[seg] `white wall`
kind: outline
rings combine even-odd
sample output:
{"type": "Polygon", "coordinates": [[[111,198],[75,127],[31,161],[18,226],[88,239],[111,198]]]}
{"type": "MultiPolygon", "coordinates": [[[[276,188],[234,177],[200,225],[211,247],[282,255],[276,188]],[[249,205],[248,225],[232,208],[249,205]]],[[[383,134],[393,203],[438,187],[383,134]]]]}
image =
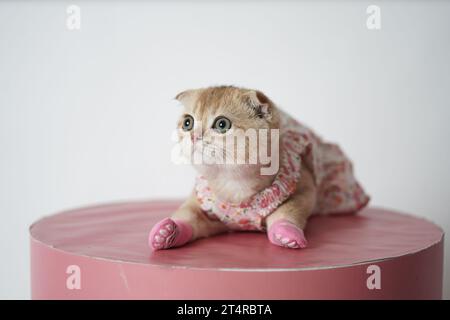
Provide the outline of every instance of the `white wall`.
{"type": "MultiPolygon", "coordinates": [[[[0,260],[0,298],[29,298],[28,225],[43,215],[75,206],[119,200],[164,197],[181,197],[187,194],[192,184],[193,170],[170,163],[171,134],[179,111],[169,101],[179,90],[213,84],[235,84],[261,89],[288,111],[314,128],[324,137],[339,142],[355,162],[357,174],[373,198],[372,205],[395,208],[428,218],[450,231],[449,161],[450,113],[450,3],[441,1],[403,2],[293,2],[212,1],[177,2],[75,1],[0,2],[0,260]],[[382,11],[382,29],[370,32],[366,27],[366,9],[369,4],[378,4],[382,11]],[[81,31],[66,30],[66,9],[69,3],[81,6],[81,31]]],[[[445,296],[450,298],[450,273],[446,269],[445,296]]],[[[447,241],[446,263],[448,267],[450,254],[447,241]]]]}

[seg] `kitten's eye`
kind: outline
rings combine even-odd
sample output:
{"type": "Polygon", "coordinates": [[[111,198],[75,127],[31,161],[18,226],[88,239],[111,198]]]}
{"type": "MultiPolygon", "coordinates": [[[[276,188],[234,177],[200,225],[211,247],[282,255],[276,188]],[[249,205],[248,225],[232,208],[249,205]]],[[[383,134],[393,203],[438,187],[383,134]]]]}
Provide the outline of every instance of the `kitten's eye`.
{"type": "Polygon", "coordinates": [[[218,117],[214,122],[212,127],[217,131],[222,134],[229,130],[231,127],[231,122],[228,118],[224,117],[218,117]]]}
{"type": "Polygon", "coordinates": [[[184,131],[188,131],[192,130],[192,129],[194,125],[194,120],[192,116],[188,115],[186,115],[183,120],[182,124],[182,128],[184,131]]]}

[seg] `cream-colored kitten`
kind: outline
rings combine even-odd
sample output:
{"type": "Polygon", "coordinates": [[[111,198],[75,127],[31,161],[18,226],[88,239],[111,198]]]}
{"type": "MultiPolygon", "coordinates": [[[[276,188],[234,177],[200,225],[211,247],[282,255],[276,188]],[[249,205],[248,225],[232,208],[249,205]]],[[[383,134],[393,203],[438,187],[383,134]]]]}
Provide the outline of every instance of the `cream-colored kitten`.
{"type": "Polygon", "coordinates": [[[335,211],[343,211],[347,208],[357,210],[367,203],[363,192],[358,204],[350,203],[355,192],[359,191],[357,183],[345,184],[352,179],[351,170],[342,165],[347,160],[336,146],[324,143],[310,131],[279,110],[272,101],[259,91],[227,86],[184,91],[175,97],[185,108],[178,123],[179,138],[187,143],[182,151],[184,155],[201,161],[194,161],[194,165],[199,174],[195,188],[190,196],[173,215],[154,226],[149,237],[150,247],[155,250],[181,246],[185,243],[231,230],[254,230],[266,232],[270,241],[277,245],[290,248],[304,248],[307,244],[303,231],[308,218],[315,209],[323,211],[336,199],[335,211]],[[330,155],[338,159],[333,167],[321,160],[329,159],[330,155]],[[271,163],[262,160],[262,155],[268,156],[271,163]],[[335,177],[342,178],[329,181],[332,172],[335,177]],[[350,206],[341,205],[346,201],[350,206]],[[323,200],[318,202],[318,196],[323,200]],[[268,167],[276,169],[270,171],[268,167]]]}

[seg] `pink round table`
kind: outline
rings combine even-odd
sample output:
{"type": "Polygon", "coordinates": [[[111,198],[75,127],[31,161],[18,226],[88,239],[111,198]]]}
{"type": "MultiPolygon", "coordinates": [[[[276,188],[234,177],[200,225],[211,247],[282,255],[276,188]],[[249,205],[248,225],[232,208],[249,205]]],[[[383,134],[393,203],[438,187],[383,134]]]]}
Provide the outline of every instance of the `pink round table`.
{"type": "Polygon", "coordinates": [[[278,247],[269,243],[265,234],[251,232],[229,233],[197,241],[184,247],[151,253],[147,245],[147,235],[154,223],[167,216],[179,205],[179,201],[150,201],[144,202],[120,203],[82,208],[45,217],[30,227],[31,249],[31,290],[33,299],[440,299],[442,295],[443,251],[443,232],[439,227],[423,219],[382,209],[367,208],[356,215],[334,216],[316,216],[311,218],[306,231],[309,245],[306,249],[295,250],[278,247]]]}

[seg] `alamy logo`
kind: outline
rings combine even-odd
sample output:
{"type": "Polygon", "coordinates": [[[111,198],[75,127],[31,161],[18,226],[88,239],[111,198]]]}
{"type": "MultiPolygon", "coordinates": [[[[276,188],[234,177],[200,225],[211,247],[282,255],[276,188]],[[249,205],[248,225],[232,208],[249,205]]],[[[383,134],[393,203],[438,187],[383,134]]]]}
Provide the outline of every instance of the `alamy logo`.
{"type": "Polygon", "coordinates": [[[371,265],[367,267],[366,273],[371,275],[367,278],[366,285],[369,290],[371,290],[377,289],[377,290],[381,289],[381,270],[379,266],[375,265],[371,265]]]}
{"type": "Polygon", "coordinates": [[[367,29],[372,30],[380,30],[381,28],[381,10],[379,6],[373,5],[371,5],[367,7],[366,12],[369,16],[367,18],[366,23],[367,29]]]}
{"type": "Polygon", "coordinates": [[[66,270],[66,274],[70,274],[69,275],[66,280],[66,288],[70,290],[80,290],[81,288],[81,270],[79,266],[77,265],[69,265],[66,270]]]}
{"type": "Polygon", "coordinates": [[[81,10],[79,6],[75,5],[71,5],[67,7],[66,11],[67,15],[66,22],[66,26],[69,31],[80,30],[81,28],[81,10]]]}
{"type": "Polygon", "coordinates": [[[278,172],[279,168],[279,153],[280,129],[255,129],[251,128],[246,130],[239,129],[235,129],[224,135],[217,135],[211,134],[203,137],[201,125],[195,129],[196,133],[180,135],[176,129],[173,133],[172,138],[176,143],[171,153],[171,160],[176,164],[209,165],[232,165],[255,164],[261,165],[260,170],[260,175],[272,175],[278,172]]]}

